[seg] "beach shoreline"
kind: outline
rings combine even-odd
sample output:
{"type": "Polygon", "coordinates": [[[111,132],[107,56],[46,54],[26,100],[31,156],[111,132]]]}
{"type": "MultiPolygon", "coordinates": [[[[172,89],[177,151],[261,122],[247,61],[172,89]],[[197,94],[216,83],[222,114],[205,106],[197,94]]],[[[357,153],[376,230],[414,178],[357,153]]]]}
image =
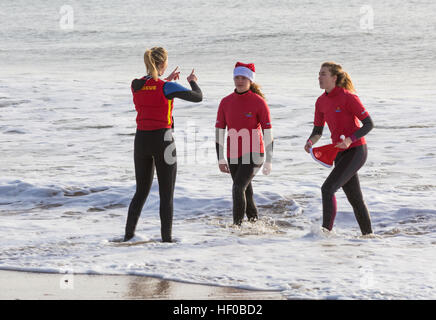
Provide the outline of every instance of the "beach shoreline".
{"type": "Polygon", "coordinates": [[[4,270],[0,270],[0,300],[7,300],[282,300],[286,298],[279,292],[251,290],[229,287],[187,283],[146,276],[128,275],[71,274],[50,273],[4,270]]]}

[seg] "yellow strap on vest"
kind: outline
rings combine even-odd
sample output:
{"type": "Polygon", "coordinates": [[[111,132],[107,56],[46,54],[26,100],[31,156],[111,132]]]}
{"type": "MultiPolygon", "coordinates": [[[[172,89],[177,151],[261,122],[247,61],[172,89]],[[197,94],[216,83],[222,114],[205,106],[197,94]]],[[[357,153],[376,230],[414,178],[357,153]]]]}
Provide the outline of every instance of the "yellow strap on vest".
{"type": "Polygon", "coordinates": [[[172,100],[168,100],[168,125],[171,125],[171,118],[172,120],[171,113],[171,106],[172,100]]]}

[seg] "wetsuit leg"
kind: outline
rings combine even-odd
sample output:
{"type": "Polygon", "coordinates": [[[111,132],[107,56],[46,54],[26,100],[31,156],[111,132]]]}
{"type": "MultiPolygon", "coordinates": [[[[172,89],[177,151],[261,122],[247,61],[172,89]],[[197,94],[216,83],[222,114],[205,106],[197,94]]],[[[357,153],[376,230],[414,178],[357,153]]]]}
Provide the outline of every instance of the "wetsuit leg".
{"type": "MultiPolygon", "coordinates": [[[[172,232],[173,210],[173,200],[177,170],[176,153],[175,145],[169,148],[173,148],[172,154],[174,162],[168,163],[167,159],[165,159],[164,152],[155,157],[155,163],[159,185],[160,205],[161,234],[162,242],[172,242],[172,232]]],[[[173,139],[172,143],[175,143],[173,139]]]]}
{"type": "Polygon", "coordinates": [[[363,235],[372,233],[371,221],[369,212],[367,207],[363,199],[359,180],[357,172],[342,188],[346,195],[348,200],[352,206],[357,221],[359,225],[361,231],[363,235]]]}
{"type": "Polygon", "coordinates": [[[167,242],[171,242],[171,237],[173,213],[173,198],[175,182],[177,170],[175,145],[172,145],[173,141],[171,133],[171,129],[160,129],[162,130],[144,131],[137,131],[135,138],[135,150],[134,154],[136,182],[137,186],[135,195],[130,203],[126,227],[126,231],[124,241],[131,239],[134,235],[135,229],[142,209],[150,190],[153,180],[154,172],[156,169],[158,178],[160,199],[160,212],[162,241],[167,242]],[[170,144],[175,149],[171,152],[173,161],[166,161],[165,156],[165,152],[170,144]]]}
{"type": "Polygon", "coordinates": [[[335,161],[335,167],[325,181],[321,189],[322,193],[323,209],[323,227],[329,230],[332,229],[337,210],[335,194],[337,190],[345,185],[357,172],[361,168],[365,162],[367,157],[367,149],[366,145],[360,146],[343,151],[338,154],[335,161]]]}
{"type": "MultiPolygon", "coordinates": [[[[232,188],[233,206],[233,218],[234,224],[238,224],[236,222],[236,220],[240,220],[242,223],[243,215],[242,213],[242,218],[240,217],[236,218],[235,215],[235,203],[234,186],[234,181],[235,181],[238,170],[241,165],[242,164],[236,163],[238,164],[231,163],[229,158],[228,163],[229,169],[232,177],[233,183],[232,188]]],[[[238,216],[239,214],[240,213],[236,213],[238,216]]]]}
{"type": "Polygon", "coordinates": [[[240,157],[237,164],[232,164],[230,160],[228,160],[229,166],[233,181],[232,193],[233,197],[233,221],[235,225],[241,225],[245,214],[248,209],[247,218],[252,218],[257,217],[257,209],[253,197],[253,189],[248,187],[260,167],[252,163],[248,164],[242,164],[242,161],[240,157]],[[247,188],[248,190],[248,200],[247,197],[247,188]]]}
{"type": "Polygon", "coordinates": [[[135,167],[136,187],[136,191],[129,207],[127,220],[126,224],[124,241],[128,241],[129,239],[133,238],[138,220],[145,202],[148,196],[153,180],[155,168],[154,161],[152,156],[143,154],[141,148],[137,146],[142,143],[141,137],[135,137],[135,146],[134,159],[135,167]]]}
{"type": "Polygon", "coordinates": [[[245,192],[246,202],[246,214],[249,221],[256,221],[258,218],[258,212],[257,207],[254,201],[254,194],[252,186],[252,182],[250,182],[247,187],[245,192]]]}

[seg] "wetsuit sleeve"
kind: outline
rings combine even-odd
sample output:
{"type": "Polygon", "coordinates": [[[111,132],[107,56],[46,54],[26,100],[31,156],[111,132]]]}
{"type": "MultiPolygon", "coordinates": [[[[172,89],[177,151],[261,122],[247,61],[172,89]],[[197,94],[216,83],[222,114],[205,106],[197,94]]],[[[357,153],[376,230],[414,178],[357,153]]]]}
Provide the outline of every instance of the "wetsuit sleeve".
{"type": "Polygon", "coordinates": [[[218,109],[216,122],[215,127],[218,128],[225,129],[227,126],[226,120],[225,118],[223,102],[221,100],[221,102],[218,109]]]}
{"type": "Polygon", "coordinates": [[[225,130],[227,126],[226,120],[225,118],[223,101],[221,101],[218,109],[216,123],[215,128],[216,126],[216,147],[217,157],[219,161],[223,161],[225,159],[224,156],[224,144],[225,130]]]}
{"type": "Polygon", "coordinates": [[[314,126],[314,127],[310,136],[308,139],[309,140],[311,140],[312,144],[314,144],[321,138],[323,131],[324,126],[314,126]]]}
{"type": "Polygon", "coordinates": [[[272,162],[273,150],[273,138],[270,111],[266,101],[263,101],[263,103],[260,110],[258,114],[258,120],[260,124],[263,131],[263,136],[265,148],[266,156],[266,162],[272,162]]]}
{"type": "Polygon", "coordinates": [[[361,138],[367,134],[373,129],[374,125],[372,120],[370,116],[369,115],[364,119],[362,121],[363,126],[354,133],[351,137],[351,138],[353,142],[361,138]]]}
{"type": "Polygon", "coordinates": [[[320,106],[319,108],[318,100],[315,105],[315,106],[314,126],[312,132],[308,140],[310,140],[312,144],[314,144],[321,138],[323,131],[323,130],[325,123],[324,115],[320,110],[320,106]]]}
{"type": "Polygon", "coordinates": [[[221,163],[221,162],[225,161],[224,152],[224,147],[225,133],[225,129],[217,128],[216,129],[216,149],[218,161],[221,163]]]}
{"type": "Polygon", "coordinates": [[[362,122],[363,126],[358,130],[350,137],[353,142],[359,139],[364,136],[372,130],[374,125],[372,120],[368,112],[365,108],[360,100],[357,95],[351,94],[349,97],[349,104],[348,102],[349,111],[353,114],[362,122]]]}
{"type": "Polygon", "coordinates": [[[270,111],[268,106],[266,102],[264,101],[263,105],[262,105],[260,110],[258,114],[258,120],[263,130],[272,128],[271,121],[270,111]]]}
{"type": "Polygon", "coordinates": [[[190,81],[191,90],[190,90],[175,82],[166,82],[163,87],[165,97],[169,100],[176,98],[180,98],[180,99],[192,102],[201,102],[203,97],[202,96],[202,92],[201,90],[195,81],[190,81]]]}
{"type": "Polygon", "coordinates": [[[273,149],[274,141],[273,136],[272,129],[267,129],[263,130],[263,136],[265,145],[266,157],[266,162],[272,162],[273,153],[273,149]]]}
{"type": "Polygon", "coordinates": [[[322,128],[325,124],[324,114],[321,111],[318,102],[318,100],[315,105],[314,125],[315,126],[322,126],[322,128]]]}

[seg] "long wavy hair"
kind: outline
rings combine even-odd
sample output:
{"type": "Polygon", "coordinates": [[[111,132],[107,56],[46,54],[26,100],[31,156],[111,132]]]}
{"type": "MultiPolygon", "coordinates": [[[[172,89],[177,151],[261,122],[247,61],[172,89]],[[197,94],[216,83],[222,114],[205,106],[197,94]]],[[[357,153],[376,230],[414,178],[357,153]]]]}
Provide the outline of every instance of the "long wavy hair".
{"type": "Polygon", "coordinates": [[[344,71],[341,65],[334,62],[325,62],[321,65],[321,69],[322,67],[326,67],[330,70],[329,71],[332,76],[337,76],[336,85],[336,86],[344,88],[349,91],[354,93],[356,91],[350,76],[347,72],[344,71]]]}
{"type": "Polygon", "coordinates": [[[264,99],[265,99],[265,97],[261,90],[260,89],[260,85],[254,82],[251,82],[250,88],[250,92],[251,91],[256,94],[260,96],[264,99]]]}

